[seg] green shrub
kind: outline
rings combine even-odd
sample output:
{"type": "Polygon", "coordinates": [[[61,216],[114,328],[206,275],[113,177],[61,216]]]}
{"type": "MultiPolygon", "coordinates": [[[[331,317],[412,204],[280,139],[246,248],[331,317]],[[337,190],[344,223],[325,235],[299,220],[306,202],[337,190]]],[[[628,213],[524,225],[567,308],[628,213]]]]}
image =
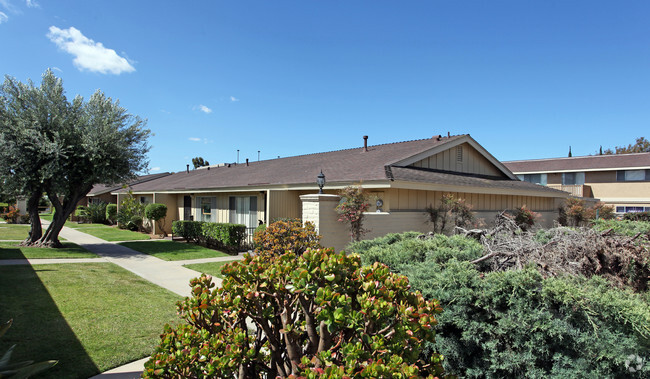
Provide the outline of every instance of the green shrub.
{"type": "Polygon", "coordinates": [[[315,232],[315,226],[308,221],[304,226],[300,220],[288,220],[286,221],[276,221],[272,223],[262,231],[254,235],[254,243],[258,251],[262,251],[278,255],[290,251],[300,254],[309,248],[321,248],[319,241],[321,237],[315,232]]]}
{"type": "Polygon", "coordinates": [[[425,301],[420,294],[410,291],[407,278],[390,273],[386,266],[361,267],[358,255],[335,253],[333,249],[307,250],[302,254],[266,252],[259,255],[247,254],[243,260],[226,265],[222,270],[224,277],[221,288],[216,288],[210,277],[204,276],[192,281],[192,296],[179,303],[179,314],[186,322],[176,327],[166,326],[159,346],[145,366],[143,377],[149,377],[332,378],[358,377],[379,378],[417,378],[442,374],[438,354],[422,356],[424,341],[435,341],[434,325],[441,310],[436,300],[425,301]],[[248,322],[254,329],[249,331],[248,322]]]}
{"type": "Polygon", "coordinates": [[[172,223],[172,231],[174,235],[180,236],[188,242],[198,242],[201,237],[202,233],[202,221],[197,221],[177,220],[172,223]]]}
{"type": "Polygon", "coordinates": [[[521,206],[523,207],[515,208],[514,213],[514,220],[517,225],[522,231],[526,231],[532,228],[540,217],[540,214],[532,211],[527,208],[526,205],[521,206]]]}
{"type": "Polygon", "coordinates": [[[89,207],[78,205],[74,213],[74,215],[77,219],[78,222],[82,223],[86,223],[90,222],[90,214],[88,208],[89,207]]]}
{"type": "Polygon", "coordinates": [[[624,220],[635,221],[641,221],[650,222],[650,212],[629,212],[631,213],[626,213],[622,216],[624,220]]]}
{"type": "Polygon", "coordinates": [[[183,237],[186,241],[203,244],[216,247],[235,249],[239,247],[245,236],[247,226],[239,224],[221,223],[216,223],[197,221],[178,220],[173,222],[172,227],[173,234],[183,237]]]}
{"type": "Polygon", "coordinates": [[[599,231],[605,231],[611,229],[616,234],[633,237],[639,233],[647,235],[650,234],[650,222],[641,221],[619,220],[602,220],[594,220],[593,224],[593,228],[599,231]]]}
{"type": "MultiPolygon", "coordinates": [[[[267,226],[266,224],[260,224],[255,230],[253,236],[254,242],[258,237],[257,236],[265,230],[267,226]]],[[[255,248],[259,248],[260,246],[255,245],[255,248]]]]}
{"type": "Polygon", "coordinates": [[[646,364],[640,372],[630,373],[624,364],[630,355],[647,358],[650,353],[650,296],[613,288],[601,277],[558,277],[544,278],[534,267],[500,272],[482,272],[480,268],[468,261],[479,255],[470,244],[463,248],[458,240],[444,242],[445,236],[437,236],[441,252],[430,252],[427,240],[407,239],[385,246],[375,245],[362,255],[362,263],[390,262],[392,270],[408,277],[412,287],[422,292],[425,297],[439,299],[444,311],[438,318],[438,332],[435,344],[427,345],[427,351],[442,353],[445,357],[444,365],[447,372],[465,377],[647,377],[650,373],[650,365],[646,364]],[[386,255],[377,253],[385,248],[386,255]]]}
{"type": "Polygon", "coordinates": [[[206,244],[210,246],[232,248],[236,248],[240,246],[246,234],[246,226],[241,224],[219,223],[204,222],[201,226],[201,231],[202,239],[206,244]]]}
{"type": "Polygon", "coordinates": [[[129,225],[132,226],[131,222],[134,216],[137,216],[144,219],[144,214],[145,204],[140,203],[132,194],[130,191],[128,194],[120,204],[116,219],[117,219],[118,227],[123,228],[123,229],[128,228],[129,225]]]}
{"type": "Polygon", "coordinates": [[[115,223],[117,219],[117,204],[107,204],[106,209],[105,216],[106,220],[112,224],[116,224],[115,223]]]}
{"type": "Polygon", "coordinates": [[[127,222],[126,227],[126,229],[133,231],[138,231],[142,230],[143,224],[143,219],[140,215],[135,215],[131,217],[131,219],[127,222]]]}
{"type": "Polygon", "coordinates": [[[106,223],[106,210],[107,204],[103,202],[98,203],[94,203],[89,205],[86,209],[86,216],[88,220],[92,223],[99,223],[103,224],[106,223]]]}
{"type": "Polygon", "coordinates": [[[165,221],[167,214],[167,207],[165,204],[155,203],[150,203],[145,208],[145,216],[146,218],[155,222],[158,224],[158,228],[162,235],[166,235],[164,229],[165,221]]]}

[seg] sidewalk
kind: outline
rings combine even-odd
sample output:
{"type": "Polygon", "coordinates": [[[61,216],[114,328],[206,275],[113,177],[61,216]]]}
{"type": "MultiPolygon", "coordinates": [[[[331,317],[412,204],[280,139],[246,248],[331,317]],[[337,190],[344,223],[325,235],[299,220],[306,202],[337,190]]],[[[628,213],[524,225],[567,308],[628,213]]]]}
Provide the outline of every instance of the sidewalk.
{"type": "MultiPolygon", "coordinates": [[[[240,256],[212,258],[177,261],[166,261],[87,234],[67,227],[63,227],[60,236],[71,242],[75,243],[100,256],[102,258],[60,259],[20,259],[0,261],[1,265],[65,263],[78,263],[104,261],[113,263],[159,286],[169,290],[181,296],[187,297],[191,295],[190,280],[199,276],[199,272],[183,267],[184,264],[237,260],[243,258],[240,256]]],[[[95,376],[90,379],[124,379],[139,378],[144,368],[144,364],[149,358],[145,358],[140,360],[118,367],[95,376]]],[[[213,280],[217,286],[221,286],[221,280],[213,276],[213,280]]],[[[48,223],[42,220],[45,227],[48,223]]]]}

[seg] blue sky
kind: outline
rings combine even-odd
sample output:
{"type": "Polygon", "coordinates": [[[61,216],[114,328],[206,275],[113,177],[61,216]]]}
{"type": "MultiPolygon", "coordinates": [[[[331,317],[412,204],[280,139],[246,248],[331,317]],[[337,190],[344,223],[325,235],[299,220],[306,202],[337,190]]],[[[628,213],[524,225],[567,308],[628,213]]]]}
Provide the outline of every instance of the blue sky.
{"type": "Polygon", "coordinates": [[[79,94],[87,98],[98,88],[133,113],[147,119],[151,132],[150,172],[183,170],[193,157],[201,156],[213,163],[234,162],[240,149],[240,161],[272,158],[362,146],[364,134],[372,144],[427,138],[439,134],[469,134],[501,161],[566,156],[570,144],[574,155],[594,154],[598,149],[633,143],[636,137],[649,135],[650,117],[650,1],[282,1],[90,1],[0,0],[0,74],[37,82],[48,67],[62,78],[69,98],[79,94]]]}

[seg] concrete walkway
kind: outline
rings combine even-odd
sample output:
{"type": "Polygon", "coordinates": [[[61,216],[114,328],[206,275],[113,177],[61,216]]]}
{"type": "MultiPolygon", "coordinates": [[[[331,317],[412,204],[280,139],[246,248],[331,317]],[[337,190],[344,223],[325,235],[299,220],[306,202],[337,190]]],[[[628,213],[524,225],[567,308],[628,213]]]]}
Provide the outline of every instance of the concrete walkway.
{"type": "MultiPolygon", "coordinates": [[[[185,297],[191,295],[190,280],[199,276],[199,272],[183,267],[185,264],[240,260],[242,255],[236,256],[177,261],[166,261],[102,239],[87,234],[68,227],[63,227],[60,236],[71,242],[75,243],[100,256],[100,258],[58,259],[26,259],[0,260],[0,265],[72,263],[105,262],[113,263],[159,286],[185,297]]],[[[144,364],[149,358],[145,358],[105,372],[91,378],[92,379],[124,379],[139,378],[144,368],[144,364]]],[[[221,279],[212,277],[216,285],[221,286],[221,279]]],[[[42,220],[44,227],[49,223],[42,220]]]]}

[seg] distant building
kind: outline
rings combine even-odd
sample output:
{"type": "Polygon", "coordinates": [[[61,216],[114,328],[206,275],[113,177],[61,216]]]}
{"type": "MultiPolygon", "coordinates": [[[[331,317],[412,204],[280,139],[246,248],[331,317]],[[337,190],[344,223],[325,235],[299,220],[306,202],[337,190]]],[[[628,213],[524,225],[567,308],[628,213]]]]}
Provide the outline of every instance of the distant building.
{"type": "Polygon", "coordinates": [[[528,182],[538,184],[565,191],[575,196],[591,199],[597,199],[606,204],[613,206],[618,213],[650,211],[650,153],[637,153],[633,154],[602,155],[560,158],[508,161],[502,163],[522,180],[528,182]]]}

